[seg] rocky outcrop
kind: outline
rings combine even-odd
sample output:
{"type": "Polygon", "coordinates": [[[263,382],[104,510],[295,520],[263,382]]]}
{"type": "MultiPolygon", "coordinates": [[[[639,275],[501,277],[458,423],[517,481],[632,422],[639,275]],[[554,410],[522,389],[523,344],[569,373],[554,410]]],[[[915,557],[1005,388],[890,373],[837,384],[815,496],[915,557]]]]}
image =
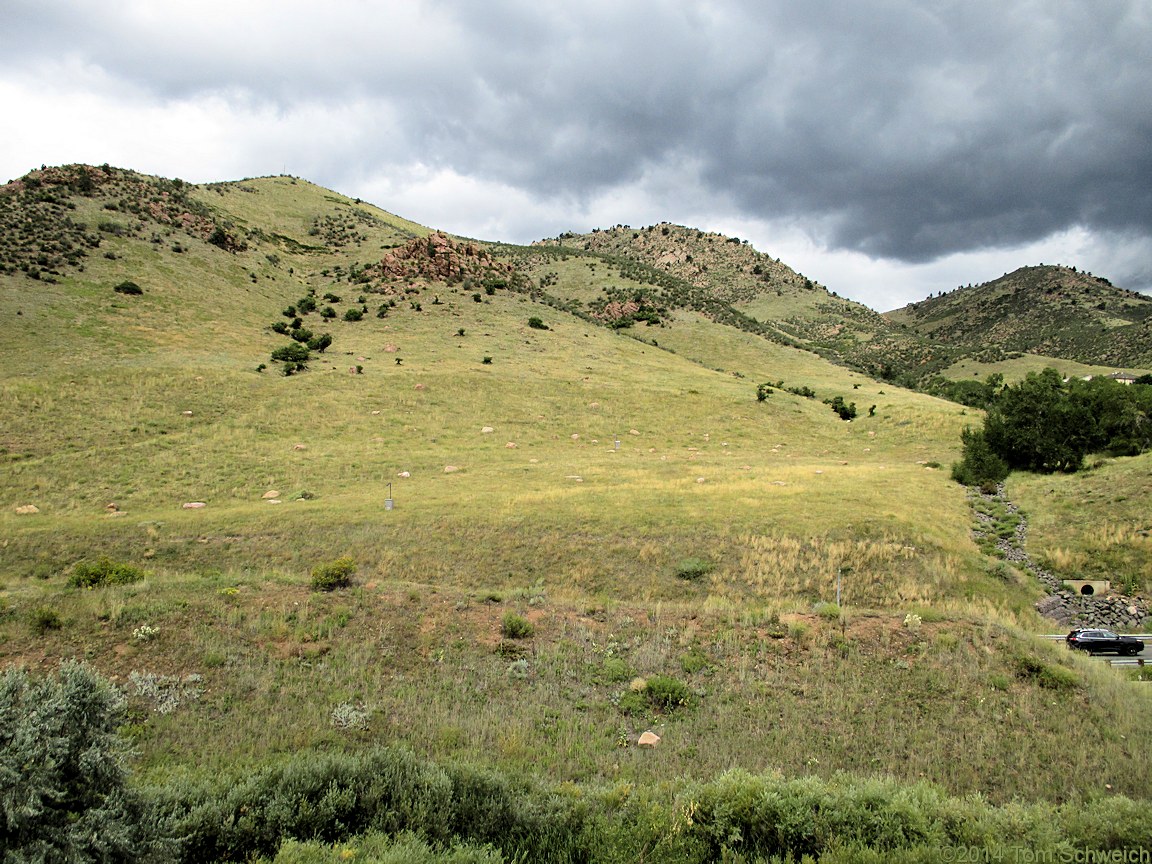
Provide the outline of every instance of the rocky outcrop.
{"type": "Polygon", "coordinates": [[[481,278],[493,277],[506,279],[512,275],[513,269],[510,265],[497,261],[477,243],[457,241],[442,232],[434,232],[426,237],[412,239],[403,246],[386,253],[379,262],[366,270],[368,276],[387,280],[415,278],[452,283],[463,281],[466,277],[481,278]]]}

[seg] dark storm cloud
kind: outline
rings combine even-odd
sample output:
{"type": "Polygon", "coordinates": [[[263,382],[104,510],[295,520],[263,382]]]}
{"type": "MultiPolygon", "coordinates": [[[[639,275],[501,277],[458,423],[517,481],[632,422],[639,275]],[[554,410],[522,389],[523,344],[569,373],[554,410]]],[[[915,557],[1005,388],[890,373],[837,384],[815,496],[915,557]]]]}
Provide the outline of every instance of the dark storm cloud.
{"type": "Polygon", "coordinates": [[[729,207],[738,218],[808,222],[828,246],[918,263],[956,252],[1024,244],[1073,227],[1145,239],[1152,235],[1152,88],[1152,15],[1145,0],[912,2],[869,0],[857,2],[675,2],[668,0],[573,3],[443,0],[419,3],[200,3],[177,10],[151,3],[107,2],[94,6],[48,0],[10,0],[0,68],[4,75],[69,58],[164,102],[215,93],[237,104],[288,114],[303,106],[339,111],[344,127],[331,129],[332,171],[362,176],[381,166],[420,163],[545,199],[581,202],[629,186],[646,188],[675,215],[677,185],[709,190],[717,210],[729,207]]]}

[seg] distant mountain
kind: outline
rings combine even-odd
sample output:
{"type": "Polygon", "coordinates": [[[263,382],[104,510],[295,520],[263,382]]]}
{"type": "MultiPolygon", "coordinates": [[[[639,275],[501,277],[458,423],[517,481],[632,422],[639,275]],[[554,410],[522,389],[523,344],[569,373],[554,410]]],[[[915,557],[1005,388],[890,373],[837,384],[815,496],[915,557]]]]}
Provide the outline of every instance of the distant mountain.
{"type": "Polygon", "coordinates": [[[1024,267],[986,284],[964,287],[884,314],[887,321],[948,350],[971,355],[1012,352],[1029,353],[1100,365],[1147,368],[1152,366],[1152,297],[1113,286],[1107,279],[1062,266],[1041,265],[1024,267]]]}

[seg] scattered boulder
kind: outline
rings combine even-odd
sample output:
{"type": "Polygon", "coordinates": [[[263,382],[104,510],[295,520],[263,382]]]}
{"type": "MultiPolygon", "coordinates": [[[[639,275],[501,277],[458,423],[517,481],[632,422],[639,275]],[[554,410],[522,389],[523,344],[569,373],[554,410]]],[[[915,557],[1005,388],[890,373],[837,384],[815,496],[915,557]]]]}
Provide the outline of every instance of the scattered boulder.
{"type": "Polygon", "coordinates": [[[630,429],[628,434],[635,436],[639,436],[640,434],[639,430],[634,429],[630,429]]]}
{"type": "Polygon", "coordinates": [[[21,515],[31,515],[39,513],[39,508],[31,504],[18,506],[15,509],[16,514],[21,515]]]}
{"type": "Polygon", "coordinates": [[[640,735],[637,742],[638,746],[648,748],[655,748],[661,742],[661,738],[652,731],[646,731],[640,735]]]}
{"type": "Polygon", "coordinates": [[[705,477],[697,477],[695,481],[698,484],[702,484],[706,482],[707,482],[705,477]]]}
{"type": "Polygon", "coordinates": [[[298,444],[293,445],[293,451],[303,451],[307,449],[306,445],[300,443],[296,443],[298,444]]]}
{"type": "Polygon", "coordinates": [[[426,390],[426,385],[422,383],[419,383],[414,386],[414,389],[418,391],[422,391],[426,390]]]}
{"type": "Polygon", "coordinates": [[[447,474],[457,472],[461,469],[457,466],[453,465],[446,465],[443,470],[443,473],[447,474]]]}
{"type": "Polygon", "coordinates": [[[481,434],[489,434],[495,431],[493,427],[489,426],[484,426],[481,430],[481,434]]]}
{"type": "Polygon", "coordinates": [[[188,509],[186,510],[197,509],[201,509],[207,506],[205,502],[187,502],[182,505],[182,509],[188,509]]]}
{"type": "Polygon", "coordinates": [[[574,433],[570,436],[573,441],[579,440],[580,437],[578,433],[574,433]]]}
{"type": "Polygon", "coordinates": [[[281,493],[276,490],[269,490],[262,495],[262,499],[275,499],[280,497],[281,493]]]}
{"type": "Polygon", "coordinates": [[[410,471],[402,471],[397,474],[397,477],[404,478],[410,478],[411,476],[410,471]]]}
{"type": "Polygon", "coordinates": [[[193,416],[193,412],[189,410],[186,410],[182,412],[182,416],[189,417],[193,416]]]}
{"type": "Polygon", "coordinates": [[[505,448],[508,449],[516,449],[518,445],[514,442],[510,441],[506,443],[505,448]]]}

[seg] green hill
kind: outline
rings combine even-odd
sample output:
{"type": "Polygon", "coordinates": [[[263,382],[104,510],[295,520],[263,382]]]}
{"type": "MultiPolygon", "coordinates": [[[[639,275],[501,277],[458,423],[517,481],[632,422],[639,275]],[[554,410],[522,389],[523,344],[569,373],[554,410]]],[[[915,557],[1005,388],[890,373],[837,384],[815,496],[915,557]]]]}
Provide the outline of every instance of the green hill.
{"type": "Polygon", "coordinates": [[[602,256],[609,268],[598,280],[603,299],[620,299],[618,287],[610,280],[638,266],[654,269],[663,276],[658,298],[667,306],[701,312],[716,322],[731,324],[785,344],[800,347],[880,379],[913,382],[924,379],[948,365],[952,355],[940,347],[892,325],[881,315],[861,304],[846,299],[793,270],[778,259],[757,250],[738,238],[666,223],[635,229],[621,225],[583,235],[566,234],[538,243],[538,247],[563,249],[569,256],[580,252],[602,256]]]}
{"type": "MultiPolygon", "coordinates": [[[[742,243],[654,226],[645,261],[611,245],[517,247],[452,238],[291,176],[196,186],[107,167],[69,166],[38,171],[0,190],[0,318],[6,322],[0,408],[0,664],[53,668],[61,658],[82,657],[127,688],[140,780],[160,784],[261,769],[293,756],[401,745],[449,765],[476,765],[594,797],[609,789],[670,789],[735,768],[843,784],[845,775],[937,784],[950,796],[983,795],[990,801],[1088,801],[1114,793],[1145,799],[1150,718],[1132,681],[1037,638],[1039,582],[978,546],[966,491],[947,477],[972,410],[880,381],[813,353],[819,315],[837,316],[879,340],[895,338],[879,316],[829,294],[742,243]],[[685,252],[709,270],[661,270],[647,260],[674,234],[717,250],[685,252]],[[350,589],[312,592],[311,572],[347,556],[355,566],[350,589]],[[272,353],[307,342],[331,336],[298,370],[272,353]],[[144,579],[95,588],[69,584],[133,567],[144,579]],[[838,397],[859,409],[846,423],[825,402],[838,397]],[[663,736],[659,750],[635,747],[648,728],[663,736]]],[[[1044,526],[1048,497],[1027,490],[1035,525],[1044,526]]],[[[1040,534],[1050,560],[1074,541],[1040,534]]],[[[1115,460],[1108,471],[1146,471],[1146,462],[1115,460]]],[[[1125,560],[1139,555],[1138,534],[1125,540],[1125,560]]]]}
{"type": "Polygon", "coordinates": [[[1152,297],[1112,286],[1107,279],[1065,267],[1044,265],[1022,268],[989,283],[965,287],[887,313],[885,317],[915,334],[983,361],[1003,359],[1006,354],[1032,354],[1118,369],[1152,368],[1152,297]]]}

